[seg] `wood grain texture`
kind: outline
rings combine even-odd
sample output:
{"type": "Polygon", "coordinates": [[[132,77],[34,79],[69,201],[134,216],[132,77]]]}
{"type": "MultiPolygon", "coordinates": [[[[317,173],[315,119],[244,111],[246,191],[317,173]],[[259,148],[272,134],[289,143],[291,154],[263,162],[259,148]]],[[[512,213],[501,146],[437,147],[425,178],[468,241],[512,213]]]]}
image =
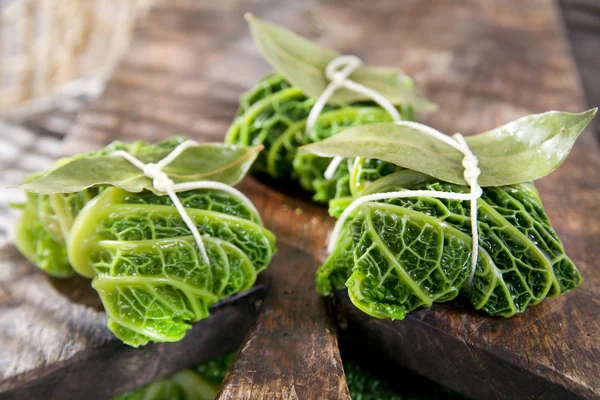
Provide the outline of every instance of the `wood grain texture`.
{"type": "MultiPolygon", "coordinates": [[[[19,376],[39,367],[64,359],[69,359],[86,350],[104,345],[111,341],[111,335],[106,326],[106,317],[103,312],[97,311],[98,302],[92,288],[81,279],[74,280],[75,286],[65,287],[67,281],[52,280],[24,259],[14,247],[5,246],[0,253],[0,341],[3,345],[0,354],[0,370],[2,378],[17,377],[14,382],[20,382],[19,376]],[[92,299],[90,308],[85,303],[86,299],[92,299]],[[60,291],[55,283],[59,284],[60,291]]],[[[12,382],[1,380],[0,391],[12,386],[12,382]]]]}
{"type": "MultiPolygon", "coordinates": [[[[503,1],[483,0],[381,0],[375,3],[357,0],[251,2],[242,0],[166,2],[162,1],[138,30],[131,50],[107,85],[106,91],[81,117],[67,139],[67,152],[81,152],[117,140],[145,139],[155,141],[179,132],[201,141],[221,141],[236,111],[238,96],[269,70],[254,48],[242,17],[247,10],[262,18],[280,23],[336,49],[361,56],[367,63],[402,67],[429,98],[440,105],[440,111],[423,119],[443,132],[469,134],[484,131],[526,114],[550,110],[581,111],[585,108],[578,80],[554,0],[503,1]]],[[[550,218],[585,279],[582,287],[557,299],[550,299],[509,320],[485,317],[456,302],[416,312],[401,322],[378,321],[356,312],[340,294],[337,301],[343,340],[388,354],[391,360],[476,398],[600,398],[600,378],[597,365],[600,359],[600,269],[598,264],[600,232],[600,149],[589,131],[583,133],[563,167],[537,183],[550,218]]],[[[263,394],[269,384],[283,391],[272,392],[272,398],[301,398],[302,383],[317,373],[306,375],[308,365],[322,365],[318,382],[333,390],[327,398],[345,397],[334,332],[330,330],[323,307],[310,316],[294,315],[319,302],[305,289],[313,282],[314,269],[325,256],[325,241],[332,224],[324,208],[310,204],[298,193],[287,189],[282,194],[249,177],[240,187],[255,202],[267,225],[277,236],[281,251],[272,267],[273,290],[248,338],[222,393],[223,398],[237,390],[263,394]],[[300,277],[276,274],[296,264],[295,257],[306,262],[300,277]],[[299,329],[288,343],[283,335],[291,326],[307,327],[309,322],[320,331],[299,329]],[[277,372],[270,375],[251,372],[255,364],[277,372]],[[315,343],[325,343],[319,354],[314,353],[315,343]],[[298,290],[298,297],[285,295],[285,290],[298,290]],[[256,356],[264,355],[261,365],[256,356]]],[[[70,357],[43,355],[39,357],[38,368],[70,357]]],[[[92,378],[82,379],[76,385],[93,385],[92,378]]]]}
{"type": "Polygon", "coordinates": [[[314,290],[314,277],[317,260],[306,251],[285,245],[281,247],[268,273],[273,282],[265,300],[264,309],[242,346],[221,388],[217,399],[350,399],[346,384],[341,360],[335,336],[335,327],[326,314],[325,299],[314,290]]]}

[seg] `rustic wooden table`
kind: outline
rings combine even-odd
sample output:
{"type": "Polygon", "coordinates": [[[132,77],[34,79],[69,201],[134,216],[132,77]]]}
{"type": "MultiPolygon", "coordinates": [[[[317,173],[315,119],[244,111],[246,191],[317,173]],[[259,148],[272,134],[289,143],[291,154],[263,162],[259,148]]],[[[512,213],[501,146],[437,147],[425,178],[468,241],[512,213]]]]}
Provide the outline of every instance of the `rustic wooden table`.
{"type": "MultiPolygon", "coordinates": [[[[576,261],[586,281],[575,292],[547,301],[510,320],[483,317],[457,302],[412,313],[406,321],[378,321],[358,312],[342,292],[327,301],[314,291],[314,271],[324,257],[325,242],[333,222],[323,209],[288,187],[282,192],[250,177],[240,187],[251,197],[278,238],[279,253],[255,290],[217,308],[210,319],[197,324],[183,342],[131,349],[115,342],[104,326],[103,317],[86,280],[54,281],[34,269],[12,249],[0,259],[3,294],[0,306],[12,314],[0,320],[0,338],[5,344],[0,361],[0,398],[104,398],[158,378],[244,343],[222,388],[219,398],[347,398],[335,324],[342,344],[385,357],[476,399],[536,398],[600,398],[600,332],[598,246],[600,242],[600,149],[591,131],[583,133],[566,163],[554,174],[538,182],[548,213],[572,258],[576,261]]],[[[428,97],[440,105],[440,111],[424,120],[445,132],[476,133],[525,114],[554,109],[577,111],[585,109],[580,83],[565,36],[557,4],[554,0],[504,1],[380,1],[375,4],[358,0],[258,2],[235,1],[207,2],[187,1],[159,3],[144,25],[139,27],[132,47],[103,94],[80,115],[64,146],[66,152],[77,152],[103,145],[117,138],[157,140],[178,132],[202,141],[220,141],[236,110],[238,96],[268,70],[253,45],[242,17],[246,11],[287,26],[342,51],[359,55],[370,64],[399,65],[413,76],[428,97]]]]}

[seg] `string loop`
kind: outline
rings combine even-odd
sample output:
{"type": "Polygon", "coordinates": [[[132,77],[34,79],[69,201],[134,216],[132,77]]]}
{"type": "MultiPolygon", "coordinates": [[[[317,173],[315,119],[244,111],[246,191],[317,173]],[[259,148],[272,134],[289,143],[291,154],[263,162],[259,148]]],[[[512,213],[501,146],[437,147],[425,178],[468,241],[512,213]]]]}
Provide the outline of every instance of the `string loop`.
{"type": "Polygon", "coordinates": [[[144,174],[151,179],[153,179],[153,186],[156,190],[165,193],[173,189],[175,183],[169,178],[167,174],[162,171],[157,165],[152,163],[147,163],[143,170],[144,174]]]}
{"type": "Polygon", "coordinates": [[[338,87],[342,86],[344,82],[355,70],[357,68],[363,65],[362,61],[359,57],[352,55],[342,55],[332,60],[325,68],[325,74],[329,81],[338,87]]]}
{"type": "Polygon", "coordinates": [[[199,249],[202,257],[206,264],[211,264],[200,234],[194,222],[189,215],[175,192],[197,189],[215,189],[223,191],[238,197],[250,210],[260,217],[258,212],[250,200],[244,195],[236,189],[221,182],[209,181],[203,181],[185,182],[176,184],[162,169],[172,162],[188,148],[199,144],[196,141],[188,140],[178,145],[175,149],[164,158],[157,163],[144,163],[131,154],[123,150],[119,150],[110,154],[113,156],[118,156],[122,157],[137,168],[143,172],[145,176],[152,180],[153,188],[157,191],[168,195],[188,228],[191,232],[199,249]]]}

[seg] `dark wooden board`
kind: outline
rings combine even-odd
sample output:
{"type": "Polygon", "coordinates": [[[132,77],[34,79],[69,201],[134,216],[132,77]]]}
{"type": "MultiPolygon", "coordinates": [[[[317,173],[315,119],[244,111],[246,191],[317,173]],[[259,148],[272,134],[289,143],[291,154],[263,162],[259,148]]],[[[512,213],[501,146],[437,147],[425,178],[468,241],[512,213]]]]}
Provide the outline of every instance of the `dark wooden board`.
{"type": "Polygon", "coordinates": [[[153,344],[137,349],[125,345],[112,336],[106,327],[106,317],[96,294],[86,279],[52,280],[27,262],[13,262],[19,257],[15,249],[7,249],[6,254],[0,255],[0,268],[2,272],[2,290],[0,294],[0,329],[2,369],[6,377],[0,381],[0,399],[105,399],[166,376],[175,371],[190,367],[237,349],[256,319],[258,309],[265,294],[263,283],[244,293],[222,301],[213,307],[209,318],[196,324],[181,342],[166,344],[153,344]]]}
{"type": "MultiPolygon", "coordinates": [[[[486,130],[523,115],[553,109],[583,111],[582,93],[554,0],[465,1],[461,0],[382,0],[375,3],[356,0],[253,2],[228,0],[216,2],[186,0],[175,2],[161,1],[136,34],[133,46],[111,79],[104,94],[83,113],[68,138],[66,152],[79,152],[117,140],[158,140],[178,132],[203,141],[221,141],[237,107],[237,97],[269,69],[254,48],[242,17],[245,11],[285,25],[344,52],[357,54],[370,64],[397,65],[406,70],[429,97],[440,105],[440,111],[424,120],[443,131],[469,134],[486,130]]],[[[560,298],[547,301],[510,320],[482,317],[459,302],[420,311],[401,322],[378,321],[357,313],[341,295],[337,301],[342,330],[342,339],[355,344],[379,341],[377,349],[387,351],[392,361],[477,398],[504,398],[577,397],[600,398],[600,379],[596,365],[600,360],[599,270],[600,216],[600,149],[590,132],[584,132],[562,169],[537,182],[548,213],[572,258],[576,261],[585,279],[581,288],[560,298]]],[[[313,205],[295,191],[281,193],[249,177],[241,186],[262,212],[266,225],[277,234],[281,250],[266,276],[273,280],[273,290],[248,336],[221,393],[223,399],[236,393],[264,393],[271,386],[273,398],[338,398],[346,396],[335,336],[326,311],[310,289],[316,267],[325,255],[325,242],[332,223],[323,207],[313,205]],[[274,371],[272,375],[253,373],[255,365],[274,371]],[[304,269],[297,279],[289,272],[293,266],[304,269]],[[293,326],[296,330],[288,343],[283,334],[293,326]],[[320,373],[309,371],[310,365],[322,365],[320,373]],[[295,296],[286,295],[286,290],[299,290],[295,296]],[[298,267],[295,257],[307,263],[298,267]],[[333,390],[324,395],[323,386],[333,390]]],[[[73,359],[74,354],[41,356],[37,368],[73,359]]],[[[86,390],[97,385],[91,376],[71,384],[86,390]]],[[[101,344],[84,353],[91,358],[103,350],[101,344]]],[[[111,367],[110,362],[98,364],[99,372],[111,367]]]]}

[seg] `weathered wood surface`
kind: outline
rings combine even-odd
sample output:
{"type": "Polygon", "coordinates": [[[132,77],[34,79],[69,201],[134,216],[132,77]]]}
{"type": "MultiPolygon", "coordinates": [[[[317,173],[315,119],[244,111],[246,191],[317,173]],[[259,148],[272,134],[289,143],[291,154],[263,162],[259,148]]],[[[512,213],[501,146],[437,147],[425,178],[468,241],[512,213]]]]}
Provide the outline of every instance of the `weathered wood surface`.
{"type": "MultiPolygon", "coordinates": [[[[409,1],[381,0],[375,4],[358,0],[261,2],[233,1],[207,2],[191,1],[161,2],[138,31],[132,48],[108,85],[105,93],[81,116],[67,143],[67,152],[83,151],[119,139],[157,140],[178,132],[202,141],[221,141],[236,109],[238,96],[269,69],[256,52],[242,18],[245,12],[286,25],[340,51],[357,54],[370,64],[399,65],[414,77],[419,88],[440,105],[440,111],[424,120],[444,132],[478,133],[525,114],[553,109],[583,111],[582,94],[554,0],[467,1],[455,0],[409,1]]],[[[341,296],[338,300],[341,325],[354,328],[342,331],[342,339],[363,346],[379,341],[377,349],[386,351],[398,363],[476,398],[600,397],[600,376],[597,365],[600,358],[600,271],[598,263],[600,236],[600,150],[590,131],[583,134],[566,163],[557,172],[537,182],[547,210],[571,257],[575,260],[585,279],[581,288],[558,299],[551,299],[510,320],[483,317],[457,302],[417,312],[402,322],[378,321],[357,313],[341,296]]],[[[241,186],[262,212],[266,225],[276,233],[282,250],[272,267],[273,291],[249,336],[222,391],[223,398],[229,393],[263,393],[272,384],[272,398],[293,398],[291,378],[298,398],[324,398],[322,383],[333,390],[328,398],[345,396],[345,387],[337,385],[343,376],[340,368],[325,368],[337,355],[335,334],[328,329],[327,315],[304,285],[312,284],[315,267],[324,256],[325,241],[332,224],[324,208],[312,205],[296,193],[281,194],[250,178],[241,186]],[[302,278],[277,275],[276,269],[296,264],[291,257],[299,252],[308,263],[302,266],[302,278]],[[308,365],[323,365],[322,376],[311,388],[308,380],[322,375],[306,374],[308,365]],[[273,368],[272,376],[250,372],[262,354],[262,370],[273,368]],[[287,342],[283,334],[293,326],[303,327],[287,342]],[[320,329],[303,338],[309,323],[320,329]],[[315,336],[326,346],[314,353],[315,336]],[[284,291],[297,289],[298,296],[286,296],[284,291]],[[306,396],[300,396],[298,388],[306,388],[306,396]]],[[[72,358],[73,354],[42,354],[37,367],[53,366],[72,358]]],[[[95,376],[69,383],[83,388],[96,386],[95,376]]],[[[85,355],[92,358],[100,350],[91,348],[85,355]]],[[[112,364],[98,363],[99,372],[112,364]]]]}

